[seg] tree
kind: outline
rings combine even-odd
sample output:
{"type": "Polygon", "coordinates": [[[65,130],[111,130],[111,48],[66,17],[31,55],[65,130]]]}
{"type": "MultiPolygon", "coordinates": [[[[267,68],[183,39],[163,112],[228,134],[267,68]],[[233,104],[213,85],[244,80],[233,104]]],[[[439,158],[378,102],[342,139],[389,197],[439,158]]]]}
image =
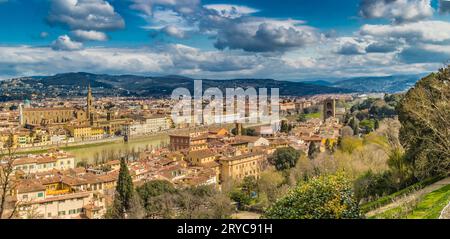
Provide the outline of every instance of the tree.
{"type": "Polygon", "coordinates": [[[346,126],[342,128],[341,131],[341,136],[344,137],[349,137],[354,135],[354,133],[353,129],[349,126],[346,126]]]}
{"type": "Polygon", "coordinates": [[[14,170],[15,152],[14,147],[13,136],[14,135],[10,134],[7,141],[4,146],[6,149],[6,154],[0,158],[0,219],[5,218],[13,218],[17,212],[17,208],[20,204],[19,202],[15,203],[12,202],[11,198],[9,197],[11,192],[15,190],[17,185],[13,182],[14,170]],[[13,203],[13,206],[9,204],[13,203]]]}
{"type": "Polygon", "coordinates": [[[279,172],[274,170],[267,170],[263,172],[262,172],[257,182],[258,190],[260,194],[265,194],[267,197],[269,203],[274,203],[279,196],[279,187],[283,184],[284,180],[284,179],[283,175],[279,172]]]}
{"type": "Polygon", "coordinates": [[[380,125],[380,123],[378,119],[375,119],[374,125],[374,129],[377,130],[379,129],[380,125]]]}
{"type": "Polygon", "coordinates": [[[300,113],[302,114],[299,114],[297,121],[300,122],[306,122],[307,120],[306,115],[304,113],[300,113]]]}
{"type": "Polygon", "coordinates": [[[171,183],[167,181],[161,180],[153,180],[145,183],[141,186],[136,189],[145,209],[147,218],[170,218],[172,214],[172,209],[174,206],[174,198],[173,194],[177,193],[177,191],[171,183]]]}
{"type": "Polygon", "coordinates": [[[358,203],[355,199],[351,184],[344,174],[339,173],[335,175],[320,176],[313,178],[305,182],[301,182],[289,193],[284,197],[279,200],[265,212],[264,217],[272,219],[355,219],[361,217],[359,209],[358,203]]]}
{"type": "Polygon", "coordinates": [[[359,134],[359,123],[358,119],[354,118],[352,118],[349,123],[349,125],[352,129],[354,133],[354,135],[358,136],[359,134]]]}
{"type": "Polygon", "coordinates": [[[309,145],[308,152],[308,158],[312,160],[313,159],[320,153],[320,149],[316,144],[315,142],[311,142],[309,145]]]}
{"type": "Polygon", "coordinates": [[[141,214],[141,205],[140,200],[136,193],[134,189],[132,180],[124,157],[121,159],[119,175],[117,183],[113,206],[108,213],[107,217],[111,218],[124,219],[130,218],[137,217],[141,214]]]}
{"type": "Polygon", "coordinates": [[[281,171],[289,169],[295,166],[300,156],[300,154],[298,151],[291,147],[286,147],[288,148],[281,148],[276,150],[273,155],[270,161],[275,167],[278,171],[281,171]]]}
{"type": "Polygon", "coordinates": [[[402,126],[400,130],[400,140],[406,152],[406,157],[412,164],[417,177],[423,178],[447,173],[450,168],[450,70],[450,66],[445,68],[440,69],[438,73],[433,73],[417,82],[414,88],[410,89],[398,105],[399,120],[402,126]]]}

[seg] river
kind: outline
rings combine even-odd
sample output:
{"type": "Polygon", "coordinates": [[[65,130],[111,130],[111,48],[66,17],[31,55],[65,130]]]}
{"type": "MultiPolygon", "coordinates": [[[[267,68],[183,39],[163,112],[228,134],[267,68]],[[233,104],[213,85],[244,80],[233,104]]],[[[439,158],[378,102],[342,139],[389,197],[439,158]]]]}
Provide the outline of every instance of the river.
{"type": "Polygon", "coordinates": [[[118,159],[118,155],[123,154],[128,151],[129,152],[137,152],[154,147],[153,148],[161,147],[168,144],[169,140],[168,135],[156,135],[158,136],[147,137],[149,138],[131,140],[129,143],[122,142],[108,143],[106,144],[69,149],[65,150],[75,155],[76,162],[85,161],[91,164],[94,163],[99,163],[95,161],[110,160],[113,156],[118,159]]]}

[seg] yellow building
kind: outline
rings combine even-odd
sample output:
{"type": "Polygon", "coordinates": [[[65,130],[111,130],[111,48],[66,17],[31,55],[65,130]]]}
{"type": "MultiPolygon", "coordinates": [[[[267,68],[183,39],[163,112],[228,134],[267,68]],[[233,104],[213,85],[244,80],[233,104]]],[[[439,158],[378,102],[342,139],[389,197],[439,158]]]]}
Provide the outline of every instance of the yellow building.
{"type": "Polygon", "coordinates": [[[92,128],[89,126],[71,126],[67,127],[67,131],[68,130],[71,137],[75,138],[75,140],[83,140],[90,139],[92,135],[92,128]]]}
{"type": "Polygon", "coordinates": [[[221,183],[232,181],[241,181],[246,177],[250,177],[259,178],[260,173],[265,165],[266,160],[266,156],[264,153],[254,152],[249,153],[230,157],[224,157],[219,160],[221,167],[221,183]]]}

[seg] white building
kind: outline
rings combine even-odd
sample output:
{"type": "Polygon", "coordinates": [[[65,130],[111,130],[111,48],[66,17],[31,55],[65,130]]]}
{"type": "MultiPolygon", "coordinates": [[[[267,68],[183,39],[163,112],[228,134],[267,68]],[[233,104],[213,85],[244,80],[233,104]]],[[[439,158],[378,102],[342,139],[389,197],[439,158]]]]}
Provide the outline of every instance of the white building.
{"type": "Polygon", "coordinates": [[[127,125],[124,126],[124,134],[130,137],[137,136],[149,135],[164,131],[166,131],[170,129],[170,121],[167,117],[163,116],[154,116],[156,117],[149,118],[145,120],[146,121],[127,125]]]}
{"type": "Polygon", "coordinates": [[[13,163],[14,168],[15,172],[19,170],[26,174],[31,174],[43,172],[50,171],[54,169],[60,170],[64,170],[71,169],[75,168],[75,158],[73,155],[60,151],[51,153],[39,155],[30,155],[23,157],[15,159],[13,163]]]}

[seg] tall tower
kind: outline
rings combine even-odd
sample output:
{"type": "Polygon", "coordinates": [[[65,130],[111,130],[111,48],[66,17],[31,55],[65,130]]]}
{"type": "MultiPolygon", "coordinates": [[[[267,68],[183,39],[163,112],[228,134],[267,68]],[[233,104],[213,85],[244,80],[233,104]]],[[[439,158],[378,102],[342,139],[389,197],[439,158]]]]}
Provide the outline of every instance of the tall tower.
{"type": "Polygon", "coordinates": [[[87,115],[87,119],[90,120],[91,120],[92,116],[91,115],[93,112],[93,101],[92,90],[90,84],[90,82],[88,87],[87,102],[87,109],[86,111],[87,115]]]}
{"type": "Polygon", "coordinates": [[[336,117],[336,100],[333,98],[329,98],[325,100],[323,104],[323,111],[324,109],[323,116],[325,122],[328,118],[336,117]]]}

